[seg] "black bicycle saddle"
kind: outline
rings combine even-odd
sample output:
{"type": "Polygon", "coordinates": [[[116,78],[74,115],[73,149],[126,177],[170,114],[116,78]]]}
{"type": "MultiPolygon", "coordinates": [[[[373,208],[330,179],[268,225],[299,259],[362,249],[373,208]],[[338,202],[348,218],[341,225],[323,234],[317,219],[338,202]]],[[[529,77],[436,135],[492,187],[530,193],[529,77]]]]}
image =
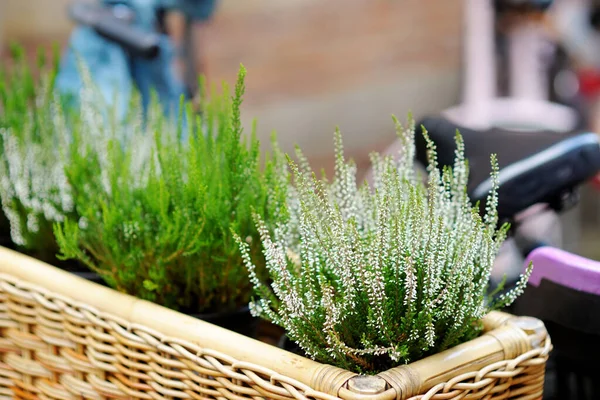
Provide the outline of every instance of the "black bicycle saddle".
{"type": "Polygon", "coordinates": [[[437,148],[439,166],[453,166],[456,146],[455,134],[458,129],[465,142],[465,156],[469,160],[470,174],[468,186],[468,194],[473,202],[481,201],[482,208],[492,185],[490,177],[491,170],[490,157],[493,152],[497,155],[499,167],[499,202],[498,211],[501,219],[510,220],[518,213],[537,203],[546,203],[556,210],[566,208],[565,202],[577,187],[600,171],[600,138],[597,134],[589,132],[564,134],[550,131],[536,130],[514,130],[495,128],[483,131],[476,130],[457,125],[442,117],[427,117],[417,125],[416,146],[418,161],[427,166],[426,143],[419,126],[424,126],[437,148]]]}
{"type": "Polygon", "coordinates": [[[494,6],[497,12],[511,11],[532,12],[544,12],[553,4],[553,0],[494,0],[494,6]]]}

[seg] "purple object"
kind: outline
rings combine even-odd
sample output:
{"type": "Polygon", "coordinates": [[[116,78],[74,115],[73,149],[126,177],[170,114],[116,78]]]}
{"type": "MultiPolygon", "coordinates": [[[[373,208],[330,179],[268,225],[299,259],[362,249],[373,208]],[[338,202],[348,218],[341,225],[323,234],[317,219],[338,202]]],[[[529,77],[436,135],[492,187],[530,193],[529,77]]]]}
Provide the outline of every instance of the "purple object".
{"type": "Polygon", "coordinates": [[[531,260],[534,266],[532,274],[529,280],[529,284],[538,287],[543,278],[554,283],[582,292],[585,292],[596,295],[600,295],[600,262],[595,261],[552,247],[539,247],[530,253],[525,261],[525,269],[531,260]]]}

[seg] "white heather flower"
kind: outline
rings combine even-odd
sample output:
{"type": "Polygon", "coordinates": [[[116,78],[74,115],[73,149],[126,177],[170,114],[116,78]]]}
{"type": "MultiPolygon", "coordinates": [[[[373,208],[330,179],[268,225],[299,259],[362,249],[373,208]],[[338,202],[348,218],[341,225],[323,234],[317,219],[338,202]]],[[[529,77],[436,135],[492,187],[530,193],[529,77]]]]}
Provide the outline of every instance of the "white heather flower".
{"type": "Polygon", "coordinates": [[[71,191],[64,172],[63,143],[63,136],[67,134],[64,129],[62,111],[56,108],[56,99],[52,96],[49,104],[42,103],[41,99],[47,96],[46,90],[40,90],[36,102],[40,108],[36,113],[30,112],[25,115],[24,127],[17,132],[10,129],[0,130],[3,146],[3,159],[0,165],[0,172],[3,176],[1,188],[2,207],[10,222],[12,239],[16,244],[29,247],[36,247],[37,240],[35,235],[40,231],[40,224],[50,224],[63,220],[66,214],[72,213],[74,206],[71,191]],[[39,120],[48,115],[44,122],[39,120]]]}
{"type": "MultiPolygon", "coordinates": [[[[90,147],[99,157],[101,178],[105,191],[110,195],[112,182],[108,174],[108,147],[112,142],[135,143],[136,147],[130,164],[133,181],[142,188],[147,178],[149,162],[155,148],[154,134],[148,127],[153,125],[144,123],[141,109],[132,106],[132,115],[122,121],[117,121],[107,105],[100,91],[95,85],[86,67],[81,64],[83,86],[81,90],[76,124],[68,124],[65,112],[58,95],[50,92],[50,79],[44,75],[33,103],[23,117],[23,130],[0,129],[3,156],[0,165],[0,195],[3,211],[11,224],[11,237],[16,244],[28,247],[35,247],[38,241],[36,236],[42,225],[51,227],[55,222],[61,222],[74,213],[74,198],[64,169],[69,164],[67,147],[73,144],[74,129],[79,129],[79,155],[85,155],[90,147]]],[[[148,114],[149,120],[158,121],[162,110],[152,106],[148,114]]],[[[174,125],[164,124],[162,134],[177,129],[174,125]]],[[[136,235],[134,227],[127,227],[126,233],[136,235]]],[[[83,192],[90,189],[82,186],[83,192]]],[[[85,224],[85,220],[78,223],[85,224]]]]}

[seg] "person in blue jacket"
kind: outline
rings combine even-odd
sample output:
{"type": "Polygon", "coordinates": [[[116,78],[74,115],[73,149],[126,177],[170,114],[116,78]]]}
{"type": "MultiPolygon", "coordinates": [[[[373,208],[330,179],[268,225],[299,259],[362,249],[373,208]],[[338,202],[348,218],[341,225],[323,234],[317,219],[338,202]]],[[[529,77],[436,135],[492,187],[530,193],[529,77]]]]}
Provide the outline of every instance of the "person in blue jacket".
{"type": "Polygon", "coordinates": [[[80,60],[86,66],[94,83],[98,87],[107,103],[112,106],[115,100],[118,114],[122,116],[126,113],[133,87],[140,92],[144,109],[148,106],[152,89],[156,91],[160,102],[167,114],[172,113],[177,110],[182,95],[188,98],[193,97],[195,89],[193,83],[198,72],[195,68],[193,52],[201,46],[195,33],[214,13],[217,0],[99,0],[102,5],[115,14],[127,12],[133,15],[131,24],[144,31],[157,34],[159,38],[159,52],[155,58],[149,59],[133,55],[117,43],[98,34],[94,28],[84,25],[77,26],[71,34],[68,48],[62,59],[57,78],[57,88],[60,93],[67,95],[76,102],[82,86],[80,60]],[[162,29],[164,13],[175,9],[184,15],[186,21],[187,49],[176,43],[162,29]],[[176,73],[175,66],[177,59],[188,68],[183,74],[176,73]]]}

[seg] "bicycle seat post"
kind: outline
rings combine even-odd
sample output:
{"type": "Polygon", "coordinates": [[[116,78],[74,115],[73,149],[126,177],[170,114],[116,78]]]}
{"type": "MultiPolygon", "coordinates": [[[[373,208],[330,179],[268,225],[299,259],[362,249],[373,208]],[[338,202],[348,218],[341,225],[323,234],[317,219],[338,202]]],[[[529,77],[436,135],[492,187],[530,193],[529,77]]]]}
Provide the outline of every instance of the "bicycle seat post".
{"type": "Polygon", "coordinates": [[[508,35],[508,39],[510,43],[509,49],[508,60],[510,81],[509,86],[509,96],[516,98],[521,98],[540,101],[544,101],[548,99],[549,95],[548,85],[544,80],[548,72],[542,61],[543,29],[537,18],[525,14],[516,16],[514,23],[510,24],[508,35]]]}
{"type": "Polygon", "coordinates": [[[463,90],[464,96],[462,112],[453,119],[460,119],[453,121],[475,128],[485,128],[489,123],[489,104],[496,95],[496,71],[494,31],[494,10],[489,1],[473,0],[465,0],[465,32],[464,36],[465,44],[465,81],[463,90]]]}

